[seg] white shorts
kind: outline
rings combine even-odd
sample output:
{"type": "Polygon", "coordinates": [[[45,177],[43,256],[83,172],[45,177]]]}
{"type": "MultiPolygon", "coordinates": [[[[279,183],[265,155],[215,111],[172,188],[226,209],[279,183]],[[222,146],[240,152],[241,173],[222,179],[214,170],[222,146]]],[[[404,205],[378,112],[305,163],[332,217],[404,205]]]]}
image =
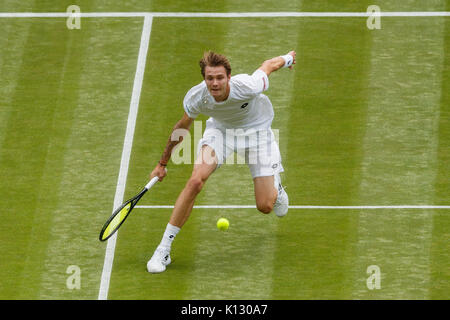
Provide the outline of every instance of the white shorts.
{"type": "Polygon", "coordinates": [[[216,170],[223,164],[247,164],[253,178],[264,176],[272,176],[276,173],[283,172],[284,170],[281,163],[281,155],[272,129],[261,130],[249,129],[229,129],[225,130],[216,128],[207,124],[207,126],[198,144],[197,153],[199,158],[201,148],[205,145],[209,146],[214,150],[217,157],[218,164],[216,170]],[[235,158],[234,151],[237,155],[235,158]]]}

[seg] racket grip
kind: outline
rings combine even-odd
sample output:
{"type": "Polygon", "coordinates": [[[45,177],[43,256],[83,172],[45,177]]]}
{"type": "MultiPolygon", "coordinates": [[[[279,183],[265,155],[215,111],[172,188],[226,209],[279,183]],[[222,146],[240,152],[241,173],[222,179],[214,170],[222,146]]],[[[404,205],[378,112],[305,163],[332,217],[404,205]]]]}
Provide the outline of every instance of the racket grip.
{"type": "Polygon", "coordinates": [[[150,181],[145,187],[145,189],[149,190],[157,181],[158,183],[159,178],[156,176],[154,177],[150,180],[150,181]]]}

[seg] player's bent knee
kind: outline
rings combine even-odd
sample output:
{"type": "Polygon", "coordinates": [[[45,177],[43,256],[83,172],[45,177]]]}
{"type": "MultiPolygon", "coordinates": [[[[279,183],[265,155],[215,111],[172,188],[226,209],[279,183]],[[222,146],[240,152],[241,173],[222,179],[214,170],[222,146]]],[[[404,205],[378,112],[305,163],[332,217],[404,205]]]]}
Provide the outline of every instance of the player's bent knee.
{"type": "Polygon", "coordinates": [[[257,209],[261,212],[265,214],[269,214],[273,209],[273,204],[272,204],[268,202],[259,202],[261,203],[257,203],[257,209]]]}
{"type": "Polygon", "coordinates": [[[204,184],[204,182],[201,178],[197,177],[191,177],[188,182],[186,186],[190,189],[189,190],[196,194],[200,193],[204,184]]]}

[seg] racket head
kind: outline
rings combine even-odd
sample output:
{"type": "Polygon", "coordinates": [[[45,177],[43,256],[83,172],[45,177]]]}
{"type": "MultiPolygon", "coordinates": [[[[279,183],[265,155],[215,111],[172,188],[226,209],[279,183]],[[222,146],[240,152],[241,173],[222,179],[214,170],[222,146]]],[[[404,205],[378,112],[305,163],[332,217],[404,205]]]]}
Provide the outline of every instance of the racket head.
{"type": "Polygon", "coordinates": [[[99,238],[100,241],[105,241],[109,239],[120,227],[124,222],[129,215],[136,204],[142,196],[147,190],[143,189],[138,195],[131,199],[127,201],[114,211],[107,221],[105,223],[100,233],[99,238]]]}

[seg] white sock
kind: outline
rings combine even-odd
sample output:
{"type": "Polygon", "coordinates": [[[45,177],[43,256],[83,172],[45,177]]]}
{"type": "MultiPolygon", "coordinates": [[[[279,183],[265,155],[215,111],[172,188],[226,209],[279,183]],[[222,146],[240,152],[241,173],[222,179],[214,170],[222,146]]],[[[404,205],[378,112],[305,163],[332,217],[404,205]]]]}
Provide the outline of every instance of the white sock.
{"type": "Polygon", "coordinates": [[[180,228],[172,225],[169,223],[168,223],[165,231],[162,238],[161,242],[159,246],[164,247],[170,250],[173,240],[180,230],[180,228]]]}

